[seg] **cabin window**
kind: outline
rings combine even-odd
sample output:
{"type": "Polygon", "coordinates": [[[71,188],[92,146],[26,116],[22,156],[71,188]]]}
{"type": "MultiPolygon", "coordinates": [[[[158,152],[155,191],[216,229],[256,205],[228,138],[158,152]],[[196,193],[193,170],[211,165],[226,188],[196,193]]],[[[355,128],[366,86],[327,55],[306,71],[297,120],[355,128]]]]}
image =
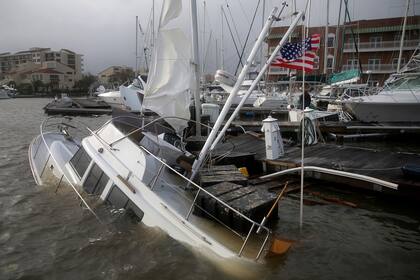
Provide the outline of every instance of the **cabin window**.
{"type": "Polygon", "coordinates": [[[80,147],[79,149],[70,161],[70,162],[77,174],[78,174],[79,178],[81,178],[84,176],[83,175],[88,167],[91,160],[89,156],[86,152],[83,147],[80,147]]]}
{"type": "Polygon", "coordinates": [[[112,205],[117,209],[126,209],[126,213],[130,216],[135,218],[137,221],[141,221],[144,215],[143,211],[138,207],[115,185],[113,185],[109,194],[106,201],[112,205]]]}
{"type": "Polygon", "coordinates": [[[86,192],[90,194],[96,194],[100,195],[103,191],[109,179],[107,175],[100,169],[98,165],[94,164],[91,170],[83,184],[83,187],[86,192]]]}

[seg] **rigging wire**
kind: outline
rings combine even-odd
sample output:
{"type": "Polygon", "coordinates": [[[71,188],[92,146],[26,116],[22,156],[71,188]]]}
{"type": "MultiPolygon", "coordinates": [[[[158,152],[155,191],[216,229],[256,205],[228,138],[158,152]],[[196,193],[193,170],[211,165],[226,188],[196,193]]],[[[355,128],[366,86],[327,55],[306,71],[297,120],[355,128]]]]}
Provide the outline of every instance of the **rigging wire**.
{"type": "Polygon", "coordinates": [[[238,47],[234,38],[234,36],[231,29],[230,25],[227,18],[226,13],[225,13],[223,8],[222,7],[222,12],[225,18],[228,28],[234,44],[235,48],[236,51],[240,62],[243,67],[242,59],[241,61],[240,57],[241,57],[239,52],[238,47]]]}
{"type": "Polygon", "coordinates": [[[226,5],[232,22],[236,36],[237,36],[237,39],[241,48],[242,48],[242,43],[240,38],[239,33],[236,27],[236,22],[235,24],[234,18],[231,11],[230,7],[228,3],[228,0],[224,0],[226,1],[226,5]]]}
{"type": "MultiPolygon", "coordinates": [[[[247,45],[250,33],[251,33],[252,27],[257,13],[261,0],[258,0],[258,2],[252,19],[247,35],[244,45],[242,49],[242,51],[239,60],[242,61],[242,58],[245,51],[245,49],[247,45]]],[[[235,77],[237,74],[237,72],[239,68],[240,64],[240,62],[238,62],[238,63],[235,70],[235,77]]]]}
{"type": "Polygon", "coordinates": [[[248,19],[248,15],[247,15],[243,6],[241,0],[238,1],[238,2],[242,12],[244,15],[244,17],[248,24],[250,24],[249,20],[248,19]]]}

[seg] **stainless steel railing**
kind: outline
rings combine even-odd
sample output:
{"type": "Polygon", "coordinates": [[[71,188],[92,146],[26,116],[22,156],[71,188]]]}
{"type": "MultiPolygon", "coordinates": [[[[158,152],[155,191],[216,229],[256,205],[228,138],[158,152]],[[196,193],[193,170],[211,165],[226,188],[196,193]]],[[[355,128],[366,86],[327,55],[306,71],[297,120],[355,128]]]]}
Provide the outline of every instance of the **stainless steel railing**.
{"type": "MultiPolygon", "coordinates": [[[[260,227],[265,232],[265,236],[255,257],[256,261],[260,258],[268,240],[271,232],[266,226],[262,225],[258,222],[253,220],[229,205],[225,202],[212,194],[170,166],[160,158],[142,146],[136,144],[141,150],[151,156],[160,164],[159,169],[152,181],[148,187],[158,195],[160,195],[154,190],[157,180],[164,180],[162,177],[162,172],[165,167],[170,170],[186,182],[186,184],[195,188],[197,192],[195,196],[192,200],[186,196],[191,202],[187,212],[183,218],[186,222],[190,222],[189,218],[195,206],[207,214],[222,226],[226,228],[236,235],[241,237],[243,241],[240,248],[237,253],[238,257],[242,255],[248,243],[251,236],[255,231],[255,229],[260,227]],[[200,193],[202,193],[214,200],[219,204],[228,209],[245,221],[249,223],[250,229],[245,237],[243,236],[197,204],[197,199],[200,193]]],[[[134,133],[143,130],[157,121],[165,118],[158,118],[128,133],[121,138],[108,144],[98,133],[109,123],[119,118],[126,118],[127,116],[113,118],[108,121],[98,129],[94,131],[85,124],[77,120],[73,120],[84,126],[88,133],[98,139],[116,160],[126,169],[129,174],[127,180],[129,180],[132,176],[141,181],[129,167],[115,155],[115,150],[113,147],[114,144],[128,137],[134,133]]],[[[60,117],[49,117],[40,126],[41,135],[40,136],[42,140],[38,145],[37,150],[43,142],[50,156],[55,163],[57,163],[48,146],[44,136],[47,132],[44,131],[45,128],[53,126],[63,125],[63,122],[47,123],[52,119],[57,119],[60,117]]],[[[60,179],[60,183],[64,177],[76,193],[88,210],[100,221],[101,221],[94,211],[90,207],[76,188],[66,176],[62,169],[56,164],[58,169],[63,176],[60,179]]],[[[76,127],[71,127],[81,131],[83,131],[76,127]]],[[[151,172],[145,167],[146,172],[151,172]]],[[[49,159],[47,159],[45,165],[47,164],[49,159]]],[[[169,183],[165,185],[172,186],[169,183]]]]}
{"type": "MultiPolygon", "coordinates": [[[[201,192],[215,200],[218,204],[222,205],[246,221],[250,223],[250,229],[237,255],[241,256],[248,242],[250,237],[256,226],[260,228],[267,233],[255,258],[259,259],[265,247],[271,232],[267,227],[251,219],[226,203],[183,175],[163,161],[162,159],[155,155],[144,147],[136,144],[139,148],[152,157],[160,163],[160,167],[149,188],[153,190],[157,181],[161,176],[163,168],[167,168],[176,174],[181,178],[187,182],[187,185],[192,186],[198,190],[190,205],[189,209],[184,218],[187,222],[195,206],[198,207],[203,211],[207,212],[210,216],[234,233],[240,235],[233,229],[229,227],[212,215],[197,205],[196,202],[198,197],[201,192]]],[[[113,145],[118,142],[128,137],[132,134],[143,130],[156,121],[167,118],[177,118],[175,117],[160,117],[145,125],[130,132],[124,136],[110,143],[108,143],[95,132],[92,131],[92,135],[96,137],[100,142],[106,146],[114,157],[123,165],[132,176],[137,177],[120,159],[113,154],[113,145]]],[[[101,131],[105,126],[117,118],[113,118],[96,131],[101,131]]],[[[147,172],[146,165],[144,167],[147,172]]],[[[138,177],[137,179],[141,181],[138,177]]]]}

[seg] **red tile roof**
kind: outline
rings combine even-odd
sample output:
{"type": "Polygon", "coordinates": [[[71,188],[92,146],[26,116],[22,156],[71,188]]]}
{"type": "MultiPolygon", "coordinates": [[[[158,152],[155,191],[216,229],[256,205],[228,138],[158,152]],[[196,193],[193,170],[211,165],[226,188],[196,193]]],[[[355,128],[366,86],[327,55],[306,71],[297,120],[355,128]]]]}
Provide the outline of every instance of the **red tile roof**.
{"type": "Polygon", "coordinates": [[[61,72],[57,71],[53,69],[43,68],[45,69],[40,69],[32,71],[32,73],[40,73],[55,74],[64,74],[61,72]]]}

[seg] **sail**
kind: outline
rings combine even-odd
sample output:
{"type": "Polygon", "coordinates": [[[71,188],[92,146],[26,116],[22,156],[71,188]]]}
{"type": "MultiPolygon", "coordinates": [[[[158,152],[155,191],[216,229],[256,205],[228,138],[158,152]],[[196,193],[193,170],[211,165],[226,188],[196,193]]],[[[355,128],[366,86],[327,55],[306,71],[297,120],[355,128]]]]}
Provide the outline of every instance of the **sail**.
{"type": "Polygon", "coordinates": [[[162,28],[166,26],[171,20],[176,18],[180,15],[182,8],[182,0],[167,0],[163,2],[162,11],[159,27],[162,28]]]}
{"type": "Polygon", "coordinates": [[[181,0],[164,1],[159,28],[155,44],[155,51],[153,55],[148,81],[146,86],[143,107],[151,110],[163,117],[178,117],[186,120],[170,118],[164,119],[179,133],[188,125],[187,121],[190,117],[189,104],[190,106],[190,90],[194,76],[191,65],[191,50],[190,41],[180,28],[165,28],[170,21],[179,16],[182,3],[181,0]]]}

